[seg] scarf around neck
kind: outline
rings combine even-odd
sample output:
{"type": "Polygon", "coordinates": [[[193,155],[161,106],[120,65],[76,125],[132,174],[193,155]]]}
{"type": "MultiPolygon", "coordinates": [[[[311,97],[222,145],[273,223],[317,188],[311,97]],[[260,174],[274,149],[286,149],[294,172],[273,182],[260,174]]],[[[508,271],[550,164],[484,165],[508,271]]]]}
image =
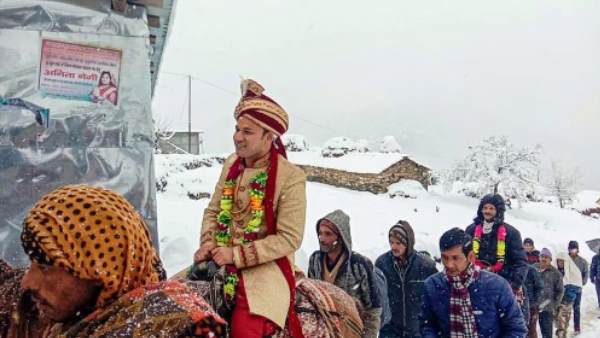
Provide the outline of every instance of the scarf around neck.
{"type": "Polygon", "coordinates": [[[451,276],[446,273],[444,275],[449,284],[451,289],[449,307],[450,329],[450,338],[478,338],[477,322],[474,314],[468,287],[478,278],[479,272],[471,263],[467,269],[456,276],[451,276]]]}

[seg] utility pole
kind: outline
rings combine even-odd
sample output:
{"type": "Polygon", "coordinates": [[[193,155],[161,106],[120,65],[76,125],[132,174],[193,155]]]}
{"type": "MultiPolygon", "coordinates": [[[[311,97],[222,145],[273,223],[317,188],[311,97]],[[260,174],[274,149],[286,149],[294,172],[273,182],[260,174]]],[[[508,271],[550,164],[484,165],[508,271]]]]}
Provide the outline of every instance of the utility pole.
{"type": "Polygon", "coordinates": [[[191,139],[192,135],[191,124],[191,104],[192,102],[191,95],[192,89],[191,91],[192,85],[192,76],[188,74],[188,153],[192,154],[191,145],[191,139]]]}

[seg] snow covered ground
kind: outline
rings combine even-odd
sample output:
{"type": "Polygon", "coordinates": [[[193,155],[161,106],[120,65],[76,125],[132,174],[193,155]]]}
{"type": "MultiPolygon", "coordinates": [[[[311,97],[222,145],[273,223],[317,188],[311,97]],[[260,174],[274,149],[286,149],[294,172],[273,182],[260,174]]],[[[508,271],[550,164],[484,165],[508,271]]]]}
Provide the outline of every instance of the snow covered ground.
{"type": "MultiPolygon", "coordinates": [[[[428,191],[411,191],[417,198],[391,198],[386,194],[376,195],[366,192],[357,192],[315,183],[307,183],[308,198],[307,219],[304,241],[297,255],[297,265],[306,270],[309,255],[318,247],[315,224],[318,219],[334,209],[342,209],[351,216],[351,221],[354,249],[374,260],[388,249],[386,233],[389,227],[400,219],[408,220],[415,228],[417,249],[426,250],[434,255],[439,256],[437,245],[439,236],[450,227],[466,227],[475,214],[479,200],[459,195],[446,193],[440,187],[434,186],[428,191]]],[[[159,234],[162,258],[171,276],[191,263],[193,253],[198,245],[203,210],[209,199],[192,200],[187,197],[188,191],[213,193],[213,188],[220,172],[220,165],[186,170],[184,165],[193,161],[205,160],[211,156],[169,155],[157,155],[156,160],[156,176],[166,178],[165,191],[157,194],[159,234]]],[[[582,255],[590,262],[593,254],[585,245],[585,240],[600,237],[600,221],[582,215],[572,209],[561,209],[551,204],[539,203],[524,203],[522,209],[517,209],[513,202],[514,209],[507,211],[506,221],[519,229],[523,237],[533,237],[537,248],[549,247],[555,255],[560,250],[566,251],[568,240],[579,240],[582,255]]],[[[400,154],[381,154],[375,153],[353,154],[339,158],[323,158],[312,152],[290,153],[291,162],[367,172],[378,172],[399,159],[400,154]]],[[[583,327],[583,338],[600,337],[600,315],[593,287],[589,282],[584,290],[582,307],[583,327]]],[[[600,197],[600,192],[586,191],[580,200],[588,201],[592,195],[600,197]]],[[[412,185],[406,184],[399,186],[406,190],[412,185]]]]}

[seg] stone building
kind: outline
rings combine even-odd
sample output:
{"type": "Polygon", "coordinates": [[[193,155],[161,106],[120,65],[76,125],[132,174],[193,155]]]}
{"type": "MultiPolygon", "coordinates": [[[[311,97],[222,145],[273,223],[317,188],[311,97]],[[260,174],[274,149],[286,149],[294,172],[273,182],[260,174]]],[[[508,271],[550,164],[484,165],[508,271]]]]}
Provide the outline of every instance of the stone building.
{"type": "Polygon", "coordinates": [[[358,191],[368,191],[377,194],[386,193],[389,186],[404,179],[414,180],[420,182],[426,190],[431,183],[431,170],[406,156],[400,160],[393,164],[386,169],[379,173],[359,173],[329,168],[306,165],[298,165],[304,170],[307,175],[307,180],[311,182],[316,182],[358,191]]]}

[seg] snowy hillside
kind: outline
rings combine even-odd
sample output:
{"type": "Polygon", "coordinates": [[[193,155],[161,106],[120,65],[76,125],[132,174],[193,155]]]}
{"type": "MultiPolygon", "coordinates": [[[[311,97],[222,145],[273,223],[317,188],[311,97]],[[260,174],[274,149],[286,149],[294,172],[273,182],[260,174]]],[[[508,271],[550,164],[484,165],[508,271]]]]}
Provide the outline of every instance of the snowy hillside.
{"type": "MultiPolygon", "coordinates": [[[[476,211],[478,200],[460,195],[444,193],[441,187],[434,186],[428,191],[420,191],[407,182],[397,185],[389,191],[402,191],[411,198],[398,197],[390,198],[388,194],[376,195],[366,192],[357,192],[309,182],[307,188],[308,198],[307,219],[304,242],[297,256],[297,265],[306,270],[308,257],[318,247],[315,222],[325,214],[337,208],[342,209],[350,215],[355,250],[365,254],[373,260],[388,249],[387,240],[387,229],[399,219],[409,220],[416,232],[416,247],[420,250],[426,250],[437,256],[439,252],[437,245],[439,237],[445,230],[455,226],[464,228],[470,223],[476,211]]],[[[198,244],[203,210],[209,199],[192,200],[187,196],[189,191],[211,193],[220,172],[218,161],[209,156],[157,155],[156,160],[156,178],[164,177],[167,182],[163,192],[157,194],[159,233],[162,257],[169,274],[174,274],[191,263],[192,256],[198,244]],[[189,163],[210,163],[216,165],[212,167],[189,165],[189,163]]],[[[524,203],[522,209],[512,209],[507,212],[506,221],[519,229],[523,237],[530,237],[535,240],[537,248],[548,247],[556,254],[560,250],[566,251],[568,240],[579,240],[582,256],[590,261],[593,254],[585,245],[585,240],[600,237],[600,221],[582,215],[572,209],[561,209],[551,204],[537,203],[524,203]]],[[[369,172],[380,171],[400,158],[399,154],[358,153],[338,158],[322,158],[309,152],[291,153],[291,162],[334,167],[341,169],[369,172]]],[[[584,303],[582,307],[585,324],[582,337],[598,337],[600,333],[600,323],[592,330],[591,325],[600,313],[597,309],[593,285],[587,285],[584,291],[584,303]]]]}

